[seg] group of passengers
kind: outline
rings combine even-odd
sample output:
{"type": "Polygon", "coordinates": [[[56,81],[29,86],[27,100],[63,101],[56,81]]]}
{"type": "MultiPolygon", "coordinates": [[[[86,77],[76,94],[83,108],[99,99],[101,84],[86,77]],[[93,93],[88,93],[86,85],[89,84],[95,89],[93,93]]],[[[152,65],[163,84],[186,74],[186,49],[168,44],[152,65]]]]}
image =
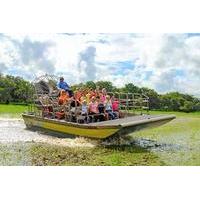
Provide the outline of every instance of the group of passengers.
{"type": "Polygon", "coordinates": [[[115,119],[119,117],[119,101],[113,96],[108,95],[106,90],[104,87],[101,91],[99,87],[98,87],[94,90],[90,88],[86,89],[80,88],[73,92],[70,88],[66,82],[64,82],[64,78],[62,77],[61,76],[59,84],[58,82],[59,95],[58,100],[59,105],[65,105],[70,104],[71,107],[79,107],[80,109],[80,115],[87,117],[89,116],[90,122],[92,118],[95,121],[102,121],[110,119],[115,119]]]}

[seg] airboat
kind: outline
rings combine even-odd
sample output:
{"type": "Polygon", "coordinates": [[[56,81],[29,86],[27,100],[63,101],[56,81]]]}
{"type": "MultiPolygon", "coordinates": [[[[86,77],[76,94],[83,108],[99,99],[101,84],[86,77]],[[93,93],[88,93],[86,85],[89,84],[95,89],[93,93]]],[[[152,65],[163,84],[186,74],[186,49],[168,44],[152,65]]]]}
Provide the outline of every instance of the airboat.
{"type": "Polygon", "coordinates": [[[59,92],[56,86],[59,79],[53,75],[44,75],[39,77],[38,77],[33,81],[34,93],[31,97],[31,103],[28,108],[27,112],[23,113],[22,116],[27,128],[30,129],[38,129],[45,130],[45,132],[57,135],[61,135],[65,137],[72,136],[79,136],[102,139],[111,137],[116,136],[122,136],[134,133],[136,131],[148,128],[160,126],[174,119],[176,117],[173,115],[151,115],[149,112],[149,97],[142,93],[128,93],[108,92],[109,95],[115,97],[119,102],[120,117],[112,120],[98,121],[84,122],[83,117],[80,113],[80,108],[77,103],[75,98],[73,105],[72,102],[64,105],[59,105],[57,100],[59,92]]]}

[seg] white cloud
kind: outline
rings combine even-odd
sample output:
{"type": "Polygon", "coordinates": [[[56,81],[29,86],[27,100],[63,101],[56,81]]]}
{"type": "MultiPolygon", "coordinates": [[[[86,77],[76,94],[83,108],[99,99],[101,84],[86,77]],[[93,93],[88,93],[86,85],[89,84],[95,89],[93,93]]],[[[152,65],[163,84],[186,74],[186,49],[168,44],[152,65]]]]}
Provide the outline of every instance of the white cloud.
{"type": "Polygon", "coordinates": [[[80,56],[78,64],[78,68],[80,73],[80,79],[81,81],[94,80],[96,79],[96,67],[95,63],[96,49],[94,46],[89,46],[82,52],[80,52],[79,56],[80,56]]]}
{"type": "Polygon", "coordinates": [[[155,89],[159,92],[177,91],[190,93],[200,97],[199,85],[200,81],[200,36],[196,36],[190,37],[186,34],[28,34],[18,34],[12,35],[8,34],[0,35],[0,72],[20,75],[30,79],[34,78],[33,74],[52,73],[59,75],[64,75],[66,80],[71,84],[89,80],[106,80],[111,81],[117,86],[122,86],[126,83],[131,82],[140,86],[145,86],[155,89]],[[134,64],[127,68],[126,64],[118,64],[127,61],[134,64]]]}

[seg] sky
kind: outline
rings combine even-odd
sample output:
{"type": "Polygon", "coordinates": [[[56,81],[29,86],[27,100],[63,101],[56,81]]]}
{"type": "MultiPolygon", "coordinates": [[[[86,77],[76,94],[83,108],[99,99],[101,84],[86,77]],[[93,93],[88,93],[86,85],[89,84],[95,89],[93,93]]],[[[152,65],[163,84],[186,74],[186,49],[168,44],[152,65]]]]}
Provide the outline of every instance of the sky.
{"type": "Polygon", "coordinates": [[[0,73],[20,76],[31,81],[37,76],[45,74],[54,74],[60,76],[64,76],[65,80],[70,84],[74,84],[91,80],[96,81],[100,80],[111,81],[115,86],[120,87],[127,83],[132,83],[140,87],[142,86],[154,89],[159,93],[165,93],[175,91],[191,94],[200,98],[200,34],[196,33],[166,34],[112,33],[93,33],[89,34],[83,33],[75,34],[71,33],[55,34],[5,34],[0,34],[0,73]]]}

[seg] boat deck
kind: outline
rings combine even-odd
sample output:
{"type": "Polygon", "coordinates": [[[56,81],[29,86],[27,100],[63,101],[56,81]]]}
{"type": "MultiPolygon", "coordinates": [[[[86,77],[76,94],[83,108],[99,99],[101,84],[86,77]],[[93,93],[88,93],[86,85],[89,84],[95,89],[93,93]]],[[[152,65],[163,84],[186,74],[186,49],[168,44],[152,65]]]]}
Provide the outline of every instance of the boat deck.
{"type": "Polygon", "coordinates": [[[139,124],[148,123],[156,121],[160,121],[170,119],[172,119],[176,117],[173,115],[136,115],[134,116],[128,116],[123,118],[112,120],[108,120],[106,121],[89,123],[85,124],[72,122],[68,122],[64,120],[53,119],[43,118],[50,121],[59,122],[65,124],[69,124],[77,126],[88,127],[103,127],[110,126],[108,127],[124,126],[135,125],[139,124]]]}
{"type": "Polygon", "coordinates": [[[160,120],[176,118],[175,117],[174,115],[137,115],[135,116],[131,116],[123,118],[112,120],[105,121],[92,123],[86,125],[91,126],[128,126],[128,124],[139,124],[144,122],[148,122],[160,120]]]}

